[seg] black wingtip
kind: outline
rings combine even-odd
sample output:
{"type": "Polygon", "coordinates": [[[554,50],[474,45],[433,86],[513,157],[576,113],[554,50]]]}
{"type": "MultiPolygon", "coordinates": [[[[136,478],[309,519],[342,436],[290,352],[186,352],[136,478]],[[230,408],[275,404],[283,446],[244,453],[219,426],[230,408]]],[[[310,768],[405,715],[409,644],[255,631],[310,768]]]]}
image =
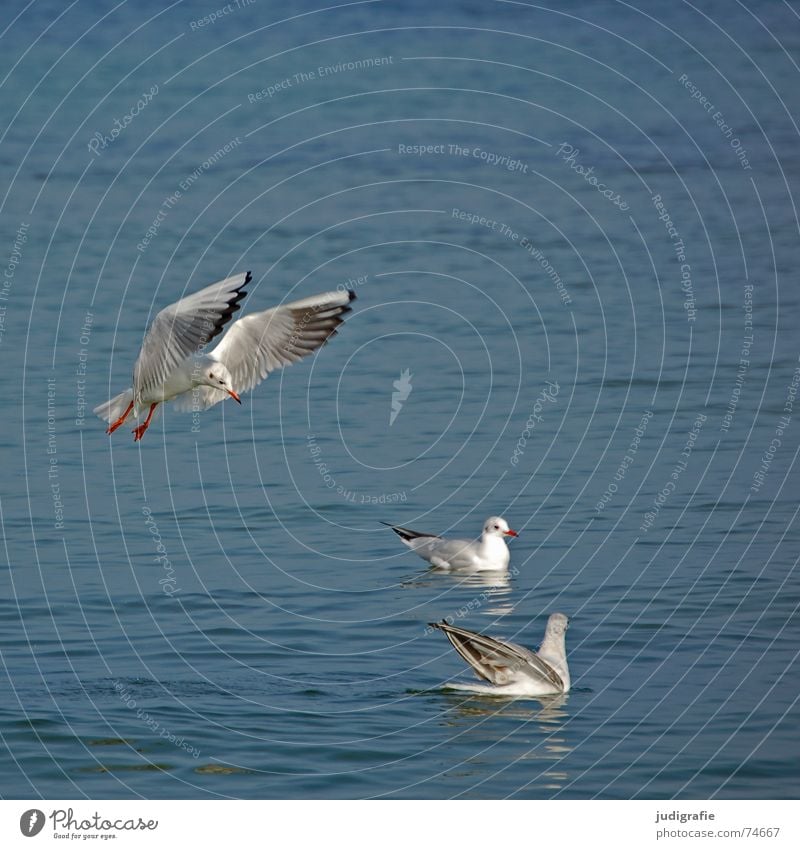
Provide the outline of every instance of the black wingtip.
{"type": "Polygon", "coordinates": [[[227,317],[228,319],[231,314],[240,308],[240,302],[247,294],[245,287],[251,282],[252,278],[251,272],[247,271],[243,282],[233,290],[236,294],[229,302],[229,306],[230,312],[227,317]]]}
{"type": "Polygon", "coordinates": [[[381,524],[385,525],[391,529],[396,534],[402,539],[406,540],[407,539],[414,538],[408,536],[400,526],[395,526],[389,523],[381,521],[381,524]]]}
{"type": "Polygon", "coordinates": [[[354,301],[357,297],[355,291],[351,290],[347,290],[350,302],[354,301]]]}
{"type": "Polygon", "coordinates": [[[240,285],[233,288],[234,295],[229,300],[226,307],[221,313],[213,328],[205,340],[204,344],[208,344],[222,332],[228,322],[236,311],[240,309],[240,302],[246,297],[247,293],[245,289],[252,279],[251,271],[246,271],[244,280],[240,285]]]}
{"type": "Polygon", "coordinates": [[[405,541],[426,538],[431,538],[435,539],[439,538],[437,535],[424,532],[417,532],[405,527],[392,525],[388,523],[380,522],[391,528],[399,537],[405,541]]]}
{"type": "Polygon", "coordinates": [[[245,290],[252,280],[252,275],[250,271],[246,271],[245,274],[245,278],[242,284],[238,287],[236,289],[237,294],[234,300],[231,302],[233,306],[233,311],[238,310],[240,306],[240,301],[248,294],[245,290]]]}
{"type": "Polygon", "coordinates": [[[235,293],[234,297],[229,301],[227,309],[222,312],[220,319],[215,329],[214,336],[218,335],[222,330],[234,313],[240,309],[242,300],[246,297],[247,293],[244,289],[252,279],[251,271],[246,271],[244,282],[234,289],[235,293]]]}
{"type": "Polygon", "coordinates": [[[399,528],[399,526],[395,526],[389,523],[381,521],[380,523],[388,527],[396,534],[402,539],[407,539],[399,528]]]}

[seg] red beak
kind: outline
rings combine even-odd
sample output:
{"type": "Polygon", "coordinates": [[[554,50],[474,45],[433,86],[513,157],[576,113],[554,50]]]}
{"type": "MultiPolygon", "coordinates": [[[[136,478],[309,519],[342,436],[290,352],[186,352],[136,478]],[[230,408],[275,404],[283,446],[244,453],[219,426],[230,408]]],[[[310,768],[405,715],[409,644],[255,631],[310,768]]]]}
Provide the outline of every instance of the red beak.
{"type": "Polygon", "coordinates": [[[515,537],[519,536],[517,535],[519,534],[515,531],[510,529],[506,531],[503,533],[510,536],[515,537]]]}
{"type": "Polygon", "coordinates": [[[241,401],[239,395],[235,392],[233,390],[229,390],[229,394],[235,401],[241,405],[241,401]]]}

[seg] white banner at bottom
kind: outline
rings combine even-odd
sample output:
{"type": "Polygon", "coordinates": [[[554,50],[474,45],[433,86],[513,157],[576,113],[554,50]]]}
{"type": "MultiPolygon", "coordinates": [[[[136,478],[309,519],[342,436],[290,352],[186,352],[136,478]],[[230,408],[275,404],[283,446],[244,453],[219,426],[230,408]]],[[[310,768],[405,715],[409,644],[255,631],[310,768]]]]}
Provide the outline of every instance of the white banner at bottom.
{"type": "Polygon", "coordinates": [[[320,847],[346,845],[348,849],[406,849],[414,845],[475,846],[511,842],[525,846],[560,845],[613,846],[617,849],[649,847],[718,846],[775,849],[800,846],[799,804],[792,801],[516,801],[467,800],[449,801],[242,801],[220,800],[173,801],[161,800],[61,801],[0,801],[0,847],[87,843],[132,847],[189,847],[193,849],[261,846],[320,847]]]}

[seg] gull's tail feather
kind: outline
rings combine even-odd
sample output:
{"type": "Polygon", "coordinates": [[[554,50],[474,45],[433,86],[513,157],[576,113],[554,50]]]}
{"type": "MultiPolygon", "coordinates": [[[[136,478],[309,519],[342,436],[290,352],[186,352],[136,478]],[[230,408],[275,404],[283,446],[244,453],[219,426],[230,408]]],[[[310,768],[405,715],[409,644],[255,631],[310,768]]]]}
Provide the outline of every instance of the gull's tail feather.
{"type": "Polygon", "coordinates": [[[129,388],[113,398],[95,407],[93,411],[100,418],[109,423],[117,421],[125,412],[130,404],[133,400],[133,389],[129,388]]]}
{"type": "Polygon", "coordinates": [[[380,523],[389,527],[402,539],[407,542],[417,539],[425,538],[430,539],[438,539],[437,535],[428,533],[414,531],[410,529],[399,526],[395,526],[385,522],[380,523]]]}

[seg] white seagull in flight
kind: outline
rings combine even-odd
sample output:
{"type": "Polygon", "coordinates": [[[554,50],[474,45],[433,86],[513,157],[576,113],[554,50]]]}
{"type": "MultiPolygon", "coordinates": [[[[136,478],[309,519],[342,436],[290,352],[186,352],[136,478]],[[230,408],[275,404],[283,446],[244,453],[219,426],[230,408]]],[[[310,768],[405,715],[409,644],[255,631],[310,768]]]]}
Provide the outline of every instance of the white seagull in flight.
{"type": "Polygon", "coordinates": [[[457,652],[467,661],[478,677],[489,682],[493,686],[479,685],[447,685],[451,688],[486,694],[512,696],[536,696],[567,693],[571,684],[565,649],[565,634],[570,620],[564,613],[553,613],[548,618],[544,638],[537,653],[522,646],[456,627],[443,622],[429,624],[444,632],[457,652]]]}
{"type": "Polygon", "coordinates": [[[510,529],[505,519],[498,517],[490,517],[485,521],[481,538],[477,540],[447,539],[431,534],[414,531],[400,526],[388,525],[403,541],[407,546],[437,569],[470,572],[498,570],[506,570],[509,564],[510,554],[504,536],[517,537],[517,532],[510,529]]]}
{"type": "Polygon", "coordinates": [[[132,387],[94,409],[95,414],[110,424],[106,433],[112,433],[123,424],[131,413],[137,419],[148,409],[145,421],[134,429],[134,441],[139,441],[147,429],[159,404],[175,399],[175,408],[182,411],[205,410],[229,396],[240,404],[240,393],[251,390],[273,371],[290,364],[313,352],[335,334],[356,294],[348,290],[328,292],[247,315],[233,323],[211,353],[199,353],[205,345],[220,334],[246,294],[245,287],[251,280],[250,271],[224,279],[161,310],[149,327],[134,367],[132,387]]]}

